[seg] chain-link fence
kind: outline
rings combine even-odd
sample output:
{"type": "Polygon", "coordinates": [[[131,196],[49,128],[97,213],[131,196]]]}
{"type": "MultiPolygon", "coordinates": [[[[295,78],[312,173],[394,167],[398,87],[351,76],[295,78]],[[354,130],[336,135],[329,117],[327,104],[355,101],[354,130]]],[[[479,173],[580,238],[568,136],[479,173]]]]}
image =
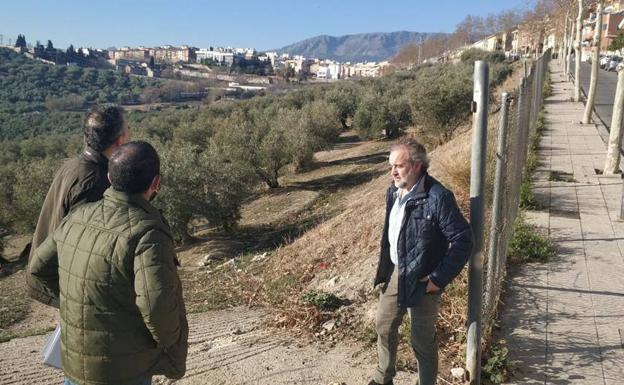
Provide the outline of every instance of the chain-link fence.
{"type": "Polygon", "coordinates": [[[486,282],[484,296],[484,316],[482,324],[488,327],[495,316],[496,308],[502,289],[506,271],[508,246],[512,237],[514,224],[518,214],[520,202],[520,190],[524,178],[528,178],[526,165],[531,138],[535,133],[539,115],[543,104],[543,90],[551,54],[550,49],[531,63],[525,62],[524,73],[516,90],[512,94],[502,94],[497,150],[496,155],[496,176],[495,176],[491,226],[489,230],[486,282]]]}

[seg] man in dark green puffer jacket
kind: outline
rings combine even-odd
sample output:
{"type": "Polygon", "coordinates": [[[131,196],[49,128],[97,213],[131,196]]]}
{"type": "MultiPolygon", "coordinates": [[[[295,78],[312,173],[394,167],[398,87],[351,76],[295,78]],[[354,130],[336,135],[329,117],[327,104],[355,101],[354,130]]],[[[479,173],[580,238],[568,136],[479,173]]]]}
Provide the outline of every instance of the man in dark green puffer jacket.
{"type": "Polygon", "coordinates": [[[31,276],[60,297],[62,361],[67,384],[92,385],[138,385],[149,384],[153,374],[163,374],[171,378],[181,378],[185,373],[188,344],[188,327],[181,285],[177,272],[175,252],[170,229],[161,214],[149,202],[160,188],[159,159],[153,147],[145,142],[130,142],[117,150],[109,160],[109,176],[112,186],[104,194],[103,200],[80,206],[64,219],[60,226],[34,253],[29,265],[31,276]]]}

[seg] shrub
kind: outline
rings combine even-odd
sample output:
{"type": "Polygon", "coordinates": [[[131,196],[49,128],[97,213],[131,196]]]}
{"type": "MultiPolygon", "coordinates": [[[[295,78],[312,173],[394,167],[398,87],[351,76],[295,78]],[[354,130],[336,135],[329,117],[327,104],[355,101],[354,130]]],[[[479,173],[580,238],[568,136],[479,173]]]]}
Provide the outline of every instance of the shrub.
{"type": "Polygon", "coordinates": [[[338,308],[342,305],[342,301],[338,297],[331,293],[311,291],[304,294],[301,299],[302,303],[309,306],[312,305],[321,310],[334,310],[338,308]]]}
{"type": "Polygon", "coordinates": [[[162,188],[155,204],[163,210],[177,242],[185,242],[191,238],[192,229],[189,229],[189,222],[193,219],[206,219],[209,224],[230,229],[235,225],[240,216],[240,205],[249,192],[246,171],[239,163],[233,162],[229,159],[220,157],[214,149],[203,149],[188,143],[174,142],[158,146],[161,158],[162,188]]]}
{"type": "Polygon", "coordinates": [[[398,136],[400,129],[398,118],[393,114],[388,105],[388,99],[378,92],[370,91],[362,97],[355,114],[353,121],[354,125],[357,130],[360,137],[370,139],[384,136],[389,138],[398,136]]]}
{"type": "Polygon", "coordinates": [[[555,248],[550,239],[540,234],[533,225],[526,223],[522,215],[519,215],[514,224],[513,235],[509,245],[508,253],[511,260],[518,263],[535,262],[546,262],[555,255],[555,248]]]}
{"type": "Polygon", "coordinates": [[[470,111],[470,102],[472,101],[473,91],[472,71],[470,65],[444,65],[425,68],[419,72],[418,82],[419,86],[413,88],[410,94],[410,101],[414,122],[420,125],[425,133],[431,136],[438,137],[440,142],[448,141],[457,127],[464,122],[470,111]]]}
{"type": "Polygon", "coordinates": [[[336,106],[338,115],[341,125],[344,130],[348,129],[347,122],[348,119],[352,119],[357,108],[357,91],[351,86],[336,85],[325,92],[324,99],[336,106]]]}
{"type": "MultiPolygon", "coordinates": [[[[512,70],[511,66],[506,63],[495,63],[490,65],[489,72],[489,84],[491,88],[500,84],[504,81],[512,74],[512,70]]],[[[491,93],[492,97],[494,95],[491,93]]]]}
{"type": "Polygon", "coordinates": [[[483,367],[482,377],[487,379],[494,384],[501,384],[507,380],[513,369],[513,364],[509,361],[508,352],[505,339],[501,339],[495,343],[489,348],[487,360],[483,367]]]}
{"type": "Polygon", "coordinates": [[[461,53],[460,59],[463,63],[472,64],[476,61],[480,60],[489,62],[490,64],[497,63],[501,63],[507,60],[503,52],[497,51],[491,52],[483,50],[476,48],[471,48],[461,53]]]}
{"type": "Polygon", "coordinates": [[[520,194],[519,207],[524,209],[535,210],[539,210],[541,207],[540,203],[536,200],[533,192],[531,183],[529,179],[525,178],[522,182],[520,186],[520,194]]]}
{"type": "Polygon", "coordinates": [[[46,108],[51,111],[56,110],[62,111],[65,110],[76,110],[80,109],[84,106],[85,102],[85,97],[77,94],[70,94],[70,95],[59,97],[47,97],[45,103],[46,108]]]}
{"type": "Polygon", "coordinates": [[[60,164],[58,160],[51,158],[40,160],[30,160],[26,162],[15,163],[0,169],[0,223],[10,226],[14,230],[25,234],[35,229],[41,208],[54,174],[60,164]]]}

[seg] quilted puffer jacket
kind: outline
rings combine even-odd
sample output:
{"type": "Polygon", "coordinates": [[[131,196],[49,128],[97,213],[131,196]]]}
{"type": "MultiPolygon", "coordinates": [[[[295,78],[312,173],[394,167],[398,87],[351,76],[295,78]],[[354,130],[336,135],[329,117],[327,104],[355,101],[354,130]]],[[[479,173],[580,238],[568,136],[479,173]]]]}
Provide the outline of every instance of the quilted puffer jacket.
{"type": "Polygon", "coordinates": [[[36,249],[29,263],[29,270],[32,277],[60,297],[62,363],[66,377],[81,385],[133,385],[155,374],[163,374],[171,378],[181,378],[185,373],[188,344],[188,327],[181,285],[177,272],[174,247],[169,227],[156,209],[140,195],[129,195],[109,188],[101,201],[80,206],[64,219],[59,228],[36,249]]]}
{"type": "MultiPolygon", "coordinates": [[[[427,173],[416,191],[405,204],[405,212],[399,235],[397,247],[399,276],[398,287],[398,307],[412,307],[416,305],[424,293],[426,283],[421,280],[428,275],[434,284],[442,289],[456,277],[469,259],[473,245],[471,228],[459,210],[453,194],[427,173]]],[[[397,189],[393,184],[388,190],[386,196],[386,212],[385,223],[381,241],[381,248],[377,272],[374,283],[375,286],[389,281],[395,267],[390,258],[390,247],[388,235],[389,217],[396,198],[397,189]]]]}

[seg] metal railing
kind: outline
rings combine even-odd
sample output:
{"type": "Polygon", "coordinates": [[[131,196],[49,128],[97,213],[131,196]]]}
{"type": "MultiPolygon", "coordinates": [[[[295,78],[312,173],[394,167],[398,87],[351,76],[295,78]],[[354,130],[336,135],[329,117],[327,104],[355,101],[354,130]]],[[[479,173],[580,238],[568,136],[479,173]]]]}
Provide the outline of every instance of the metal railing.
{"type": "MultiPolygon", "coordinates": [[[[469,384],[479,384],[482,340],[482,331],[487,335],[496,316],[496,312],[506,275],[507,257],[507,250],[513,235],[514,224],[518,216],[520,201],[520,191],[524,178],[528,178],[526,167],[531,138],[535,134],[544,99],[543,90],[551,54],[550,49],[531,63],[526,62],[525,71],[515,92],[501,94],[497,147],[495,155],[496,164],[494,180],[491,225],[485,238],[488,240],[487,257],[484,258],[483,241],[477,243],[469,265],[468,327],[466,362],[469,384]],[[485,276],[485,285],[481,282],[485,276]],[[484,274],[484,263],[487,264],[484,274]]],[[[483,240],[483,204],[472,204],[483,200],[483,175],[477,171],[484,169],[485,165],[473,165],[471,180],[480,181],[481,187],[471,188],[471,225],[477,241],[483,240]]],[[[482,137],[487,131],[487,120],[475,110],[473,132],[474,137],[472,150],[473,154],[482,153],[487,146],[482,137]]],[[[483,89],[487,87],[487,76],[480,75],[477,70],[488,64],[479,61],[475,66],[475,103],[483,103],[477,99],[483,89]]],[[[485,159],[473,156],[473,162],[485,162],[485,159]]]]}

